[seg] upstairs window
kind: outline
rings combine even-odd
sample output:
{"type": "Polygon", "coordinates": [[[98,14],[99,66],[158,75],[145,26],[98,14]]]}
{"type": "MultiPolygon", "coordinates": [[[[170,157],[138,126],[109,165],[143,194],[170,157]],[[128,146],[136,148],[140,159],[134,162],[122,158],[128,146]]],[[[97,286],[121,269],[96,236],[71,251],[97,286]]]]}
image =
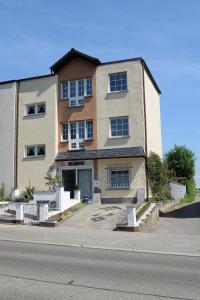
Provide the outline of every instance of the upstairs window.
{"type": "Polygon", "coordinates": [[[87,96],[91,96],[92,94],[92,79],[90,78],[83,78],[85,79],[74,80],[63,82],[61,84],[61,99],[63,100],[68,99],[69,101],[69,106],[80,106],[84,104],[84,97],[87,96]]]}
{"type": "Polygon", "coordinates": [[[25,156],[28,157],[38,157],[45,156],[45,145],[37,145],[33,146],[26,146],[25,151],[25,156]]]}
{"type": "Polygon", "coordinates": [[[110,121],[110,136],[113,137],[127,137],[129,133],[128,124],[128,117],[119,117],[117,118],[111,118],[110,121]]]}
{"type": "Polygon", "coordinates": [[[68,139],[68,123],[63,123],[62,126],[62,139],[63,141],[67,141],[68,139]]]}
{"type": "Polygon", "coordinates": [[[26,105],[26,114],[27,116],[34,115],[44,114],[45,112],[46,106],[45,108],[45,103],[42,103],[38,104],[26,105]]]}
{"type": "Polygon", "coordinates": [[[116,92],[127,91],[127,73],[125,72],[121,73],[111,74],[109,75],[110,87],[110,92],[116,92]]]}

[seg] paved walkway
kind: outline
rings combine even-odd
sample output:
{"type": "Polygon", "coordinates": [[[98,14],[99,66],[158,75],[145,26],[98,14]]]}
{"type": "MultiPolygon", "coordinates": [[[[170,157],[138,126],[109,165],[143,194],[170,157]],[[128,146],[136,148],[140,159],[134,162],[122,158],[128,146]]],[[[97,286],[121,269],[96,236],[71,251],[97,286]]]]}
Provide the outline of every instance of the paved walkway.
{"type": "Polygon", "coordinates": [[[127,207],[124,205],[108,205],[94,204],[90,204],[92,205],[87,205],[85,208],[78,211],[71,217],[65,221],[60,225],[61,227],[74,228],[97,229],[101,230],[104,229],[113,230],[119,222],[121,223],[123,215],[125,219],[125,215],[124,210],[127,207]]]}
{"type": "Polygon", "coordinates": [[[160,218],[158,223],[147,229],[146,232],[149,232],[163,234],[174,234],[195,235],[200,236],[200,197],[198,196],[194,202],[190,204],[185,205],[179,208],[174,209],[168,212],[163,214],[160,218]]]}

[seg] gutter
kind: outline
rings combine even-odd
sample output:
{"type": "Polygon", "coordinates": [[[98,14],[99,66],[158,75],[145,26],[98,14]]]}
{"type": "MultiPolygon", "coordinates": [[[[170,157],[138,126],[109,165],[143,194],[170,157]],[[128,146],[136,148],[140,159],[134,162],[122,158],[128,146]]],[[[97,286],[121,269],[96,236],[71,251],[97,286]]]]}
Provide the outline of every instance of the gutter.
{"type": "Polygon", "coordinates": [[[16,95],[15,112],[15,144],[14,161],[14,189],[17,189],[18,183],[18,121],[19,103],[19,93],[20,81],[16,81],[16,95]]]}
{"type": "MultiPolygon", "coordinates": [[[[146,102],[145,87],[144,72],[145,68],[145,64],[144,60],[141,60],[142,68],[142,78],[143,94],[143,100],[144,116],[144,122],[145,142],[145,169],[147,165],[148,148],[147,143],[147,127],[146,110],[146,102]]],[[[147,201],[149,201],[149,184],[147,176],[146,177],[146,191],[147,201]]],[[[146,174],[146,169],[145,172],[146,174]]]]}

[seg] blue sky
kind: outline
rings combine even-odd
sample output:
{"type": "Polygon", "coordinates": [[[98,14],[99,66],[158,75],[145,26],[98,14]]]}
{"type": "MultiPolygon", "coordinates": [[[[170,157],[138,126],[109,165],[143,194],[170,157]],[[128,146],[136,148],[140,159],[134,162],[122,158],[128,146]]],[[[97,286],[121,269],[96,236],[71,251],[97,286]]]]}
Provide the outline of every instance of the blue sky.
{"type": "Polygon", "coordinates": [[[166,1],[148,0],[70,0],[0,0],[0,81],[44,74],[49,73],[49,66],[53,63],[72,47],[97,57],[103,61],[142,56],[148,65],[162,92],[161,101],[163,148],[164,152],[171,148],[174,144],[185,145],[194,151],[197,157],[197,173],[196,180],[200,187],[200,122],[199,100],[200,96],[200,2],[196,0],[170,0],[166,1]]]}

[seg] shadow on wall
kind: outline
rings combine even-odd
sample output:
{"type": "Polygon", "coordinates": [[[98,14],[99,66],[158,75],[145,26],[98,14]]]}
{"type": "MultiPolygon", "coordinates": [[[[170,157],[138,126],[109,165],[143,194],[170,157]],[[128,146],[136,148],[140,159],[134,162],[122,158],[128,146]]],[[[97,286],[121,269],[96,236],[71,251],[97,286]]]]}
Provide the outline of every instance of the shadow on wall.
{"type": "Polygon", "coordinates": [[[106,144],[105,142],[105,146],[123,146],[127,144],[128,144],[129,138],[130,137],[125,138],[127,137],[123,138],[113,138],[107,139],[106,144]]]}
{"type": "Polygon", "coordinates": [[[20,94],[32,92],[36,92],[36,95],[37,97],[44,93],[44,92],[52,87],[55,83],[55,76],[48,76],[50,77],[39,78],[28,80],[22,81],[20,84],[20,94]]]}
{"type": "Polygon", "coordinates": [[[190,204],[186,206],[182,207],[178,209],[175,209],[169,212],[165,213],[160,213],[160,217],[167,218],[185,219],[188,218],[188,219],[193,218],[200,218],[200,202],[198,202],[196,203],[190,204]]]}
{"type": "Polygon", "coordinates": [[[125,98],[127,94],[127,91],[122,91],[124,92],[111,93],[107,93],[105,98],[103,99],[108,100],[115,100],[125,98]]]}

